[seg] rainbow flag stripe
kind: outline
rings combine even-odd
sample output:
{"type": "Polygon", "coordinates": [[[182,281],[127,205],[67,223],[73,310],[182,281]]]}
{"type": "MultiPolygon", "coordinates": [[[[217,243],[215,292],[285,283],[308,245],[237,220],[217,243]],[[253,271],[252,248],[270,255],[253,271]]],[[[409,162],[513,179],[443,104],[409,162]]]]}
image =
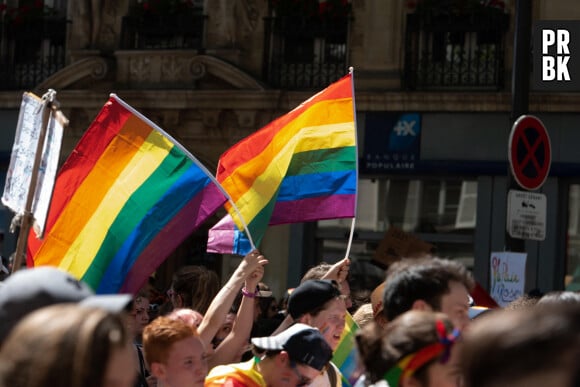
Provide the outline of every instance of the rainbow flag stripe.
{"type": "Polygon", "coordinates": [[[348,75],[312,97],[287,114],[277,119],[232,147],[221,156],[216,177],[238,208],[243,221],[230,203],[226,203],[226,208],[239,230],[243,230],[246,222],[254,242],[258,245],[268,225],[350,217],[355,217],[357,182],[357,160],[356,137],[353,102],[352,76],[348,75]]]}
{"type": "Polygon", "coordinates": [[[342,385],[345,387],[349,387],[353,385],[360,374],[359,370],[357,369],[358,365],[357,357],[358,355],[355,340],[355,335],[359,328],[348,311],[345,320],[345,326],[338,345],[333,354],[332,362],[338,367],[342,375],[342,385]]]}
{"type": "Polygon", "coordinates": [[[34,235],[29,235],[28,266],[52,265],[65,270],[87,283],[99,293],[135,292],[144,284],[148,277],[182,241],[226,201],[226,196],[217,182],[199,161],[158,127],[115,96],[111,96],[66,162],[58,176],[47,222],[48,233],[43,241],[36,240],[34,235]]]}

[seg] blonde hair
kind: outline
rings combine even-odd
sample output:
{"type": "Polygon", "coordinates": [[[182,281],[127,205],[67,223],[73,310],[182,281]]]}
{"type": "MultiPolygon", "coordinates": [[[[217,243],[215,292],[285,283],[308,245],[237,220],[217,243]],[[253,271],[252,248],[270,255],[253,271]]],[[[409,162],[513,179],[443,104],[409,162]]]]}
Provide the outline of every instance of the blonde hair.
{"type": "Polygon", "coordinates": [[[359,327],[362,328],[370,322],[374,320],[373,308],[371,303],[367,303],[360,306],[355,312],[352,317],[359,327]]]}

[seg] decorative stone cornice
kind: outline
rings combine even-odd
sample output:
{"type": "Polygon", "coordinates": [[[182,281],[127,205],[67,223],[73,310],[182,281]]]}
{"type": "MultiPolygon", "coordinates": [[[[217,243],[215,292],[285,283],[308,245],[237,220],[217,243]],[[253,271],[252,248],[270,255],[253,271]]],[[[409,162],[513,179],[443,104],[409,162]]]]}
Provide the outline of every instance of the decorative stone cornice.
{"type": "MultiPolygon", "coordinates": [[[[234,109],[238,115],[246,115],[240,112],[254,111],[271,112],[275,115],[287,112],[312,95],[312,92],[295,92],[274,90],[117,90],[116,94],[137,109],[197,109],[207,115],[218,114],[221,109],[234,109]],[[217,113],[211,113],[218,106],[217,113]]],[[[415,111],[426,112],[430,111],[461,112],[511,112],[511,93],[484,93],[412,92],[380,92],[356,90],[356,110],[361,111],[415,111]]],[[[577,113],[580,105],[580,93],[531,93],[529,107],[530,112],[564,112],[577,113]]],[[[57,87],[57,97],[63,109],[76,108],[100,109],[108,98],[111,91],[72,90],[62,90],[57,87]]],[[[21,103],[22,91],[0,92],[0,109],[18,109],[21,103]]],[[[243,117],[240,126],[246,126],[247,119],[243,117]]]]}
{"type": "Polygon", "coordinates": [[[147,88],[155,89],[176,88],[203,89],[198,82],[208,78],[217,79],[221,85],[232,89],[251,90],[260,91],[265,89],[261,83],[237,67],[225,61],[209,55],[200,55],[194,50],[128,50],[126,51],[116,51],[115,56],[117,60],[117,81],[120,85],[133,86],[140,89],[147,88]],[[175,87],[167,87],[171,84],[175,87]]]}
{"type": "Polygon", "coordinates": [[[42,94],[49,88],[57,90],[66,89],[77,82],[86,78],[97,80],[103,79],[107,74],[109,66],[107,62],[103,57],[97,56],[87,57],[74,62],[70,65],[52,75],[46,79],[35,88],[37,92],[42,94]]]}

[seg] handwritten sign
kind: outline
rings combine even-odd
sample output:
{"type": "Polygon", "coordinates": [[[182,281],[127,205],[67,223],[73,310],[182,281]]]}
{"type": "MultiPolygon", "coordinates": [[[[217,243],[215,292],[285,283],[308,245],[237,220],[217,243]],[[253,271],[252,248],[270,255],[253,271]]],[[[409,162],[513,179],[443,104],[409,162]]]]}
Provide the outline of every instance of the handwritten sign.
{"type": "Polygon", "coordinates": [[[501,252],[492,252],[490,262],[491,266],[490,277],[490,294],[495,301],[502,307],[503,307],[524,294],[525,278],[525,269],[527,257],[527,253],[501,252]]]}
{"type": "MultiPolygon", "coordinates": [[[[42,112],[43,100],[31,93],[24,93],[23,95],[11,158],[1,202],[17,214],[24,213],[33,170],[33,166],[37,148],[39,142],[42,123],[42,112]]],[[[34,198],[32,206],[35,222],[34,226],[38,234],[42,234],[52,194],[55,178],[57,171],[64,127],[69,121],[58,111],[52,115],[48,123],[41,161],[38,172],[38,178],[34,193],[34,198]]]]}

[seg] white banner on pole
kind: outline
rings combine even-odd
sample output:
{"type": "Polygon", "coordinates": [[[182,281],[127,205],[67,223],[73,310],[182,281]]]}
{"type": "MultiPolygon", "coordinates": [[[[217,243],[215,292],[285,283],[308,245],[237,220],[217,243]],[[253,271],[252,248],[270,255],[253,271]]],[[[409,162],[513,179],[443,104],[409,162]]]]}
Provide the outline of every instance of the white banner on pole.
{"type": "MultiPolygon", "coordinates": [[[[22,100],[12,153],[4,190],[1,200],[3,204],[20,216],[24,213],[33,170],[34,161],[42,126],[42,115],[44,103],[42,99],[31,93],[24,93],[22,100]]],[[[32,212],[34,219],[34,228],[38,235],[42,235],[44,229],[57,171],[63,135],[63,126],[67,124],[67,120],[58,110],[55,114],[51,114],[47,129],[32,207],[32,212]]]]}

